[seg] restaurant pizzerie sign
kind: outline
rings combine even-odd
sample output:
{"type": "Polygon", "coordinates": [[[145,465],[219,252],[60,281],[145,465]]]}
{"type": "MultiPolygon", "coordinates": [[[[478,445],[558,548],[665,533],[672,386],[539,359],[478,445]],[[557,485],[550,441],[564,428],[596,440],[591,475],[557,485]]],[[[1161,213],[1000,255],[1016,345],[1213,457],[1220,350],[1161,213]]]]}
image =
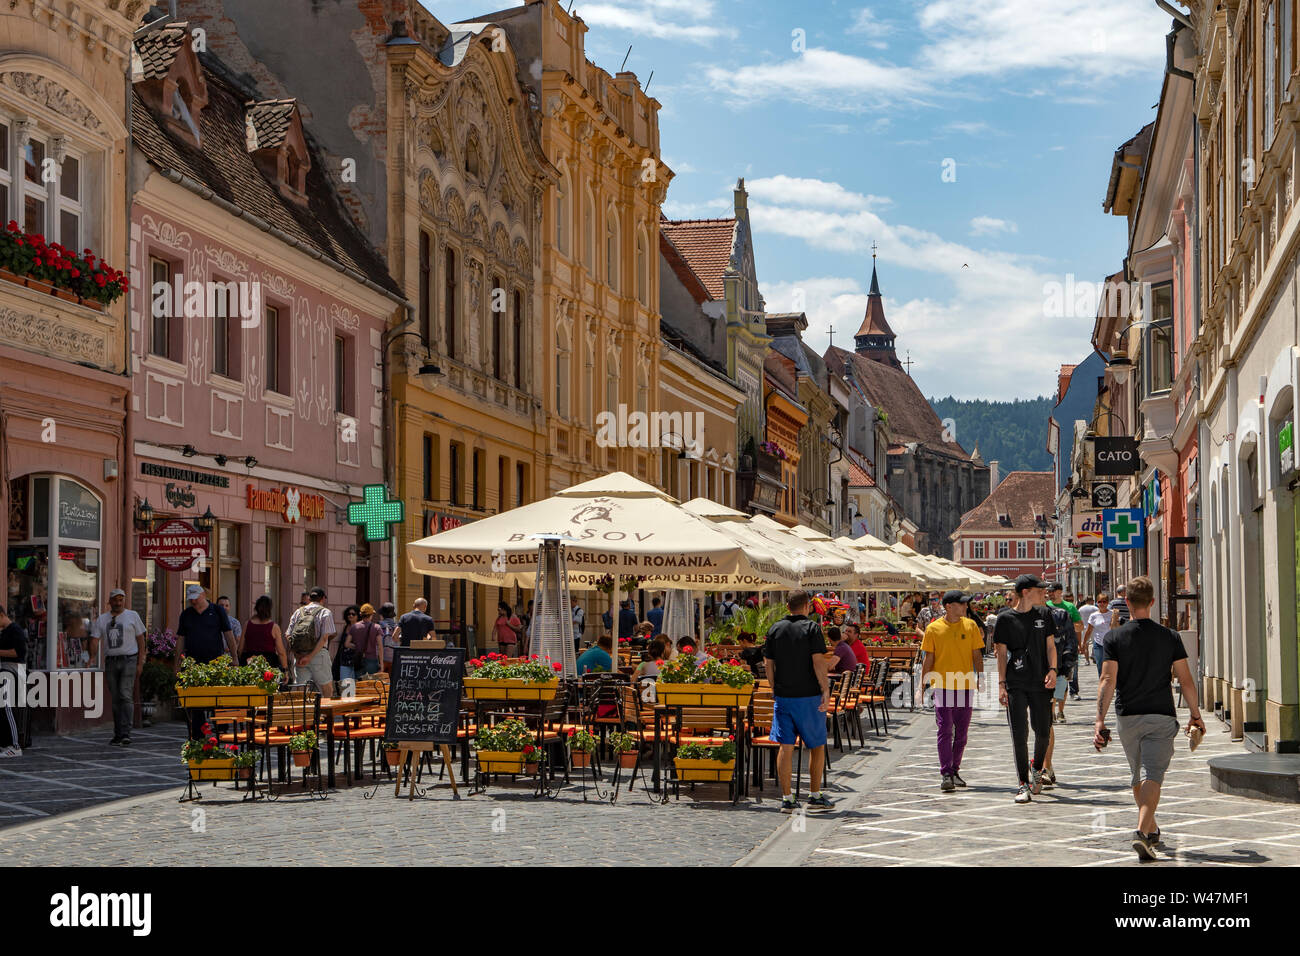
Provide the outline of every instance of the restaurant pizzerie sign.
{"type": "Polygon", "coordinates": [[[300,489],[287,486],[282,488],[260,489],[250,483],[246,488],[247,507],[251,510],[268,512],[278,514],[287,523],[293,524],[301,520],[318,520],[324,517],[326,501],[323,496],[304,492],[300,489]]]}

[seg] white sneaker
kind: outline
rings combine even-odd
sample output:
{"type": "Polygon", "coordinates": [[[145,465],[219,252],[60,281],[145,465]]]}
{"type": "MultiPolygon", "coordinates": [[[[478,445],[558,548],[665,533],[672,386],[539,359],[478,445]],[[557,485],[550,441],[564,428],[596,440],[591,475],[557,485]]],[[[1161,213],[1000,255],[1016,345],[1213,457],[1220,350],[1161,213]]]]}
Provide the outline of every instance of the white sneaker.
{"type": "Polygon", "coordinates": [[[16,746],[10,746],[0,750],[0,758],[17,758],[22,756],[22,750],[16,746]]]}
{"type": "Polygon", "coordinates": [[[1022,784],[1017,791],[1015,798],[1015,803],[1019,804],[1023,804],[1031,802],[1030,787],[1022,784]]]}

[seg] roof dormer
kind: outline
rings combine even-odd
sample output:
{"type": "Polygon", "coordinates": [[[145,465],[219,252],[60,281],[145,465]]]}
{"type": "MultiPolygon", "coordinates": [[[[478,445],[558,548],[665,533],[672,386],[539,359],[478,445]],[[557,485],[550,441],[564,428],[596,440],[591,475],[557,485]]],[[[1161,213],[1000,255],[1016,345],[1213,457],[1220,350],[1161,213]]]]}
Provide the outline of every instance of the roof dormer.
{"type": "Polygon", "coordinates": [[[166,129],[196,147],[201,147],[200,122],[201,112],[208,101],[208,92],[202,69],[192,44],[188,22],[173,22],[135,39],[132,51],[132,82],[146,105],[163,119],[166,129]]]}
{"type": "Polygon", "coordinates": [[[284,196],[296,202],[306,203],[306,176],[311,167],[310,155],[307,148],[297,101],[293,99],[262,100],[245,103],[246,143],[248,151],[261,171],[274,182],[284,196]]]}

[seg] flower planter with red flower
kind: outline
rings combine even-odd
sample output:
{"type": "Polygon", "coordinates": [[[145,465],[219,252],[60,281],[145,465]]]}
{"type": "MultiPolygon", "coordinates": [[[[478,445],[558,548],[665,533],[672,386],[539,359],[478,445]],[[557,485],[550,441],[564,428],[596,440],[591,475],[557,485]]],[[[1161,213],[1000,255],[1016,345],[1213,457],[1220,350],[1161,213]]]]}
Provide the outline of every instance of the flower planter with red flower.
{"type": "Polygon", "coordinates": [[[278,689],[281,675],[261,656],[252,657],[246,665],[236,666],[227,654],[202,665],[189,657],[182,659],[176,678],[176,694],[181,706],[190,709],[208,709],[222,707],[248,708],[265,706],[269,695],[278,689]]]}
{"type": "Polygon", "coordinates": [[[571,766],[575,768],[588,768],[591,764],[592,756],[598,745],[598,740],[592,733],[584,728],[571,728],[568,732],[568,747],[570,754],[571,766]]]}
{"type": "Polygon", "coordinates": [[[305,768],[310,765],[312,757],[316,753],[318,741],[315,731],[308,730],[297,733],[291,736],[288,745],[295,767],[305,768]]]}
{"type": "Polygon", "coordinates": [[[122,296],[129,287],[126,274],[109,266],[88,249],[79,254],[56,242],[47,242],[42,234],[26,232],[12,219],[0,233],[0,279],[22,283],[36,291],[53,294],[75,302],[82,298],[103,304],[110,304],[122,296]]]}
{"type": "Polygon", "coordinates": [[[558,674],[563,665],[533,655],[531,659],[511,662],[503,655],[494,652],[467,662],[467,675],[463,682],[464,694],[467,699],[498,700],[552,700],[558,688],[558,674]]]}
{"type": "Polygon", "coordinates": [[[724,662],[717,658],[709,657],[697,665],[692,656],[682,655],[661,666],[659,678],[655,686],[657,703],[673,706],[746,706],[752,696],[755,678],[752,673],[734,658],[724,662]]]}
{"type": "Polygon", "coordinates": [[[532,731],[518,718],[509,718],[494,725],[480,727],[475,736],[476,757],[480,774],[518,774],[523,771],[526,751],[531,755],[537,752],[534,744],[532,731]]]}
{"type": "Polygon", "coordinates": [[[194,781],[227,781],[235,778],[238,749],[232,745],[221,746],[217,737],[210,734],[211,726],[205,723],[202,729],[205,734],[209,734],[204,740],[192,739],[186,741],[181,750],[181,760],[188,766],[190,779],[194,781]]]}

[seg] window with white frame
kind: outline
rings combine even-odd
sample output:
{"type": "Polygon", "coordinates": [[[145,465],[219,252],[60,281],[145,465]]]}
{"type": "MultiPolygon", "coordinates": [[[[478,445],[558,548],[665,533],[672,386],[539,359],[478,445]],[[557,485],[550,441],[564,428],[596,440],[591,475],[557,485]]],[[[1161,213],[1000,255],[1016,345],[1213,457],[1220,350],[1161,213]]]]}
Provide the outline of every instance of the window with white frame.
{"type": "Polygon", "coordinates": [[[970,541],[971,551],[970,557],[977,559],[981,559],[985,558],[985,541],[970,541]]]}
{"type": "Polygon", "coordinates": [[[1035,544],[1035,550],[1036,552],[1035,557],[1041,559],[1045,557],[1045,542],[1041,541],[1037,541],[1035,544]]]}
{"type": "Polygon", "coordinates": [[[59,242],[77,254],[92,243],[83,207],[87,176],[86,153],[68,146],[67,138],[31,123],[0,114],[0,221],[16,220],[26,232],[40,234],[51,242],[59,242]]]}
{"type": "Polygon", "coordinates": [[[1005,559],[1009,557],[1009,543],[1004,540],[997,542],[997,557],[1000,559],[1005,559]]]}
{"type": "Polygon", "coordinates": [[[1028,551],[1027,542],[1022,540],[1017,542],[1016,553],[1017,559],[1024,559],[1028,557],[1028,551]]]}

